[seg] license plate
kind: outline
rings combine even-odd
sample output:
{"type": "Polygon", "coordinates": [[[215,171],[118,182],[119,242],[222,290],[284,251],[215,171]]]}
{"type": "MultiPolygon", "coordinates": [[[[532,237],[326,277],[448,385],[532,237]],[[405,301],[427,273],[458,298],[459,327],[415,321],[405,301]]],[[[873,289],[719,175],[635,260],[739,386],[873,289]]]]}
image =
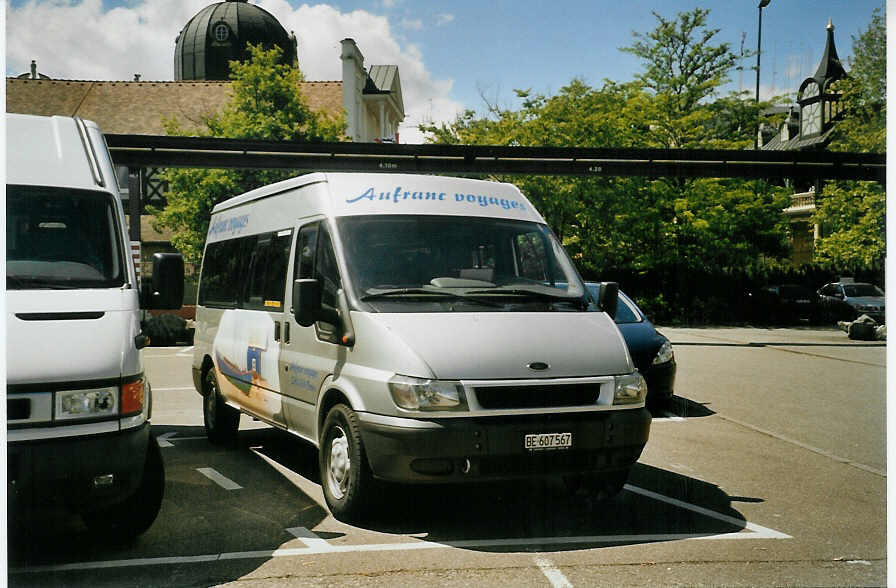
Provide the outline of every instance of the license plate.
{"type": "Polygon", "coordinates": [[[524,444],[525,449],[532,451],[543,450],[564,449],[572,447],[572,433],[548,433],[546,434],[529,434],[525,435],[524,444]]]}

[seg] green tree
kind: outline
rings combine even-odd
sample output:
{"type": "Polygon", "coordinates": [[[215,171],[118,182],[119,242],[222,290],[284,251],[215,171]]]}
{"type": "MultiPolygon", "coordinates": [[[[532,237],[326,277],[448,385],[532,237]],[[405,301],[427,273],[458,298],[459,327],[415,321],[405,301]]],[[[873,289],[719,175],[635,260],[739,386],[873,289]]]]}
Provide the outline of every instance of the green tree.
{"type": "Polygon", "coordinates": [[[619,49],[641,58],[644,69],[635,78],[654,98],[645,104],[641,116],[650,126],[652,143],[656,146],[674,148],[745,148],[752,144],[758,114],[763,105],[747,99],[746,93],[733,94],[724,99],[716,99],[719,89],[729,81],[729,73],[741,57],[733,53],[729,43],[716,43],[715,38],[719,30],[707,27],[708,9],[697,8],[690,12],[679,13],[672,20],[653,12],[658,22],[655,29],[646,33],[634,32],[634,44],[619,49]]]}
{"type": "MultiPolygon", "coordinates": [[[[169,135],[195,135],[226,138],[291,141],[334,141],[344,139],[345,117],[333,118],[311,110],[298,87],[303,78],[300,70],[278,62],[281,52],[278,47],[266,51],[261,46],[252,46],[250,59],[244,62],[231,62],[232,98],[224,108],[203,121],[204,128],[197,133],[185,131],[176,120],[165,121],[169,135]]],[[[167,206],[161,210],[152,210],[158,226],[173,230],[172,244],[185,256],[186,261],[196,263],[201,259],[212,208],[221,201],[255,188],[294,176],[295,172],[287,170],[213,169],[168,169],[164,175],[170,187],[166,194],[167,206]]]]}
{"type": "MultiPolygon", "coordinates": [[[[788,196],[761,183],[734,180],[693,180],[689,182],[615,177],[590,177],[522,176],[502,179],[516,183],[535,204],[584,272],[598,273],[617,268],[649,271],[659,267],[701,268],[722,271],[756,265],[758,259],[785,254],[783,210],[788,196]]],[[[489,106],[489,115],[480,118],[468,110],[453,123],[422,128],[437,142],[456,144],[597,147],[635,147],[656,146],[651,131],[642,114],[653,104],[653,97],[637,83],[621,84],[606,81],[601,89],[593,89],[580,80],[574,80],[553,96],[517,92],[522,102],[520,109],[500,109],[489,106]]],[[[732,108],[730,99],[718,109],[732,108]]]]}
{"type": "MultiPolygon", "coordinates": [[[[816,243],[815,258],[821,263],[841,270],[878,269],[883,267],[886,254],[886,200],[884,188],[876,182],[836,182],[826,185],[814,219],[823,229],[823,237],[816,243]]],[[[880,10],[876,9],[866,30],[853,39],[849,76],[840,82],[845,109],[842,118],[836,125],[831,150],[882,153],[886,151],[886,26],[880,10]]]]}

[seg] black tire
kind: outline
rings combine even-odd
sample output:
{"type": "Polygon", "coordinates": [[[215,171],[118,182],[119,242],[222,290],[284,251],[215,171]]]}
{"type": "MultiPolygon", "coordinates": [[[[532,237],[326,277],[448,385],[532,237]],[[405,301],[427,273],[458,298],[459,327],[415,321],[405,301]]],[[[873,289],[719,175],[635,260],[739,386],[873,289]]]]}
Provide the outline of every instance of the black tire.
{"type": "Polygon", "coordinates": [[[582,496],[600,501],[607,501],[612,499],[622,491],[630,472],[630,468],[620,471],[597,474],[581,474],[564,476],[563,480],[570,495],[575,496],[582,496]]]}
{"type": "Polygon", "coordinates": [[[151,436],[148,443],[142,480],[135,493],[120,503],[106,509],[84,511],[81,517],[91,532],[105,539],[124,540],[136,537],[148,530],[155,520],[161,507],[165,485],[165,472],[160,450],[155,437],[151,436]]]}
{"type": "Polygon", "coordinates": [[[361,520],[364,516],[371,499],[373,480],[362,441],[357,417],[354,411],[343,403],[333,407],[326,417],[322,433],[319,457],[321,483],[326,502],[334,517],[345,522],[353,522],[361,520]]]}
{"type": "Polygon", "coordinates": [[[225,403],[219,392],[215,368],[211,367],[206,373],[203,383],[204,388],[203,407],[204,427],[209,441],[217,445],[230,445],[235,443],[239,426],[240,412],[225,403]]]}

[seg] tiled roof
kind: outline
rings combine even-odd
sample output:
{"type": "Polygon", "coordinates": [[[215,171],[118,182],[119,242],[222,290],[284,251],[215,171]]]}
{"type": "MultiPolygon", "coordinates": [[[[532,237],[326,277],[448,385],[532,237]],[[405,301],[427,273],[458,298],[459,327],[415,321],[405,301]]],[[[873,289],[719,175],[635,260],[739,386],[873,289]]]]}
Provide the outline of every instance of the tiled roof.
{"type": "Polygon", "coordinates": [[[787,141],[781,141],[779,132],[777,133],[766,143],[761,148],[762,150],[779,151],[788,151],[806,149],[811,147],[824,146],[827,144],[834,129],[832,127],[822,134],[815,137],[805,139],[801,139],[799,135],[787,141]]]}
{"type": "MultiPolygon", "coordinates": [[[[175,118],[185,130],[198,130],[203,118],[221,109],[231,97],[231,81],[178,81],[142,82],[46,80],[6,78],[6,112],[27,114],[76,116],[95,121],[105,133],[165,135],[163,120],[175,118]]],[[[302,82],[298,88],[306,98],[311,109],[335,116],[342,114],[342,82],[302,82]]]]}

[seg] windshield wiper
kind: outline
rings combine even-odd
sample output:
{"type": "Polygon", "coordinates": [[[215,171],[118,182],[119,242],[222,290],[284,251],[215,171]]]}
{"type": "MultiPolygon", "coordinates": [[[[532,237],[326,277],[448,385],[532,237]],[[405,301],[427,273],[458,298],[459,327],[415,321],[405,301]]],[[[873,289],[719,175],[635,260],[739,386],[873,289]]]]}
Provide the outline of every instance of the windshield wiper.
{"type": "Polygon", "coordinates": [[[10,283],[14,284],[15,289],[26,289],[31,288],[56,290],[77,289],[81,286],[61,283],[55,281],[43,278],[34,278],[20,277],[7,275],[7,287],[9,288],[10,283]]]}
{"type": "Polygon", "coordinates": [[[508,295],[515,296],[527,297],[550,302],[563,302],[568,303],[580,308],[587,308],[587,303],[580,297],[552,293],[541,290],[515,287],[507,288],[498,287],[493,289],[469,291],[468,294],[508,295]]]}
{"type": "Polygon", "coordinates": [[[361,301],[368,301],[383,298],[402,296],[422,296],[442,297],[470,302],[488,306],[497,307],[501,308],[503,305],[493,301],[451,292],[433,290],[424,288],[401,288],[368,294],[360,298],[361,301]]]}

